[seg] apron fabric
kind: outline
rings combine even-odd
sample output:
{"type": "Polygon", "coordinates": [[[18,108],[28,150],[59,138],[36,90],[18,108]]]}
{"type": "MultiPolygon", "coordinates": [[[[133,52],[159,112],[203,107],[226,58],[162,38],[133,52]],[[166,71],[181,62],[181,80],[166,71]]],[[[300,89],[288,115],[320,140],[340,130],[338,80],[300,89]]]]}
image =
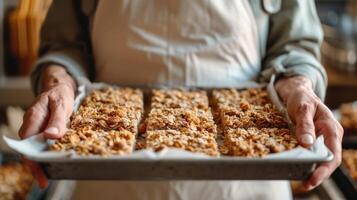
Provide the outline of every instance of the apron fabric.
{"type": "MultiPolygon", "coordinates": [[[[234,1],[230,0],[107,0],[99,1],[93,23],[91,36],[96,67],[96,80],[113,84],[136,86],[156,86],[163,85],[171,87],[189,86],[212,87],[229,87],[238,86],[242,82],[256,79],[261,70],[257,29],[254,16],[247,0],[234,1]]],[[[114,182],[83,182],[78,185],[78,193],[85,192],[80,196],[84,199],[95,199],[96,194],[100,194],[102,199],[119,198],[130,200],[139,199],[196,199],[291,199],[291,193],[287,182],[255,181],[163,181],[131,182],[116,181],[114,182]]]]}
{"type": "Polygon", "coordinates": [[[224,87],[235,86],[241,82],[257,78],[260,70],[260,61],[258,35],[254,16],[247,0],[234,1],[228,0],[217,1],[213,0],[157,0],[153,1],[141,0],[108,0],[99,1],[93,23],[92,42],[97,71],[97,80],[117,84],[138,86],[143,85],[188,86],[224,87]]]}

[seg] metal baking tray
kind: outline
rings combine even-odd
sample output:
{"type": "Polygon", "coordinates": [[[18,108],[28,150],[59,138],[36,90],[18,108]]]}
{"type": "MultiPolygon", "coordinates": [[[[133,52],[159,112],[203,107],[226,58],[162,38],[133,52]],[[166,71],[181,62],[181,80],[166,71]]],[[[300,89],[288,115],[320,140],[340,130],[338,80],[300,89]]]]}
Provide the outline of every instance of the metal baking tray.
{"type": "MultiPolygon", "coordinates": [[[[302,180],[307,179],[313,170],[321,163],[327,162],[333,160],[333,155],[324,144],[323,137],[319,137],[310,149],[306,149],[299,147],[292,150],[267,156],[262,158],[232,157],[223,156],[219,157],[210,157],[205,155],[174,149],[165,149],[159,152],[153,152],[149,150],[134,151],[131,155],[121,156],[111,156],[107,157],[93,156],[85,157],[76,155],[72,152],[52,152],[46,151],[49,143],[40,134],[22,141],[18,141],[5,136],[4,140],[12,149],[22,154],[31,160],[38,162],[50,179],[72,179],[113,180],[253,180],[302,180]]],[[[282,104],[278,100],[273,84],[273,79],[267,87],[274,103],[277,104],[278,108],[282,108],[282,104]]]]}

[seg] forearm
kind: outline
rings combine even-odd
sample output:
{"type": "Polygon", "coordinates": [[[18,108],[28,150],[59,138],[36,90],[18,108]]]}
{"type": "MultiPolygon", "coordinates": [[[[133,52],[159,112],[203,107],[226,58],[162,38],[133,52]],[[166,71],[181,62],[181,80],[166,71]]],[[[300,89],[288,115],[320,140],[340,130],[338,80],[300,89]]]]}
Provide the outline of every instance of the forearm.
{"type": "Polygon", "coordinates": [[[49,66],[44,70],[43,71],[41,75],[42,77],[41,86],[42,84],[42,91],[40,92],[46,91],[60,84],[62,84],[68,86],[74,94],[76,90],[76,83],[72,76],[68,74],[65,68],[59,65],[53,65],[49,66]]]}
{"type": "Polygon", "coordinates": [[[286,103],[289,95],[290,93],[291,95],[292,91],[299,90],[308,91],[312,91],[313,93],[313,86],[312,81],[308,78],[304,76],[295,76],[291,77],[288,77],[282,78],[277,81],[275,85],[275,87],[279,95],[280,96],[284,103],[286,103]]]}

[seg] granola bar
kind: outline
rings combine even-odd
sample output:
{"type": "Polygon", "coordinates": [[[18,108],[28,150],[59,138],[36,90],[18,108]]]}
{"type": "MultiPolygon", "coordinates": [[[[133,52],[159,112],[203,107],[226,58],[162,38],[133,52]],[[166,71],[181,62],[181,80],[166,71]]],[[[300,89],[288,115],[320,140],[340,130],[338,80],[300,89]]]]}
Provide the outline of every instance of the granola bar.
{"type": "Polygon", "coordinates": [[[224,137],[224,143],[221,149],[222,154],[234,156],[260,157],[267,155],[271,153],[275,153],[284,151],[289,150],[296,147],[298,143],[296,139],[290,133],[289,129],[269,128],[264,128],[260,129],[255,127],[250,127],[252,128],[244,129],[240,128],[236,129],[232,129],[228,130],[224,137]]]}
{"type": "Polygon", "coordinates": [[[269,128],[274,128],[272,127],[281,128],[288,128],[288,124],[286,120],[280,112],[271,104],[267,104],[264,106],[250,106],[250,109],[245,110],[243,109],[239,109],[227,107],[221,109],[220,112],[221,124],[225,129],[230,128],[246,128],[250,127],[269,128]]]}
{"type": "Polygon", "coordinates": [[[218,156],[218,148],[215,139],[214,135],[208,133],[204,133],[196,131],[184,132],[173,130],[158,130],[154,131],[146,131],[146,147],[149,148],[156,150],[154,151],[159,151],[167,147],[183,149],[191,152],[195,152],[202,153],[212,156],[218,156]]]}
{"type": "Polygon", "coordinates": [[[179,109],[165,108],[163,109],[152,109],[149,113],[146,126],[146,130],[152,131],[153,130],[175,130],[184,132],[189,131],[206,131],[215,135],[216,131],[216,127],[214,123],[213,118],[210,112],[208,112],[201,110],[193,110],[178,108],[179,109]]]}
{"type": "Polygon", "coordinates": [[[136,111],[129,107],[119,106],[114,104],[112,105],[106,105],[102,104],[95,107],[91,107],[81,106],[78,111],[73,114],[71,118],[70,128],[75,129],[82,127],[90,126],[94,130],[128,130],[132,132],[137,132],[137,126],[141,118],[141,112],[136,111]]]}
{"type": "Polygon", "coordinates": [[[179,90],[175,89],[177,90],[153,90],[152,94],[151,103],[151,108],[174,108],[197,109],[207,110],[206,111],[209,109],[208,99],[207,95],[205,91],[189,91],[179,90]]]}
{"type": "Polygon", "coordinates": [[[92,91],[84,100],[82,103],[83,106],[88,107],[99,105],[114,104],[120,106],[128,107],[136,109],[143,111],[143,95],[142,91],[138,89],[126,88],[118,88],[108,87],[101,89],[92,91]]]}
{"type": "Polygon", "coordinates": [[[86,156],[91,155],[99,155],[106,156],[115,154],[116,155],[123,155],[131,153],[132,150],[135,143],[135,133],[130,132],[126,130],[118,131],[113,130],[107,131],[99,130],[95,131],[88,127],[75,130],[69,129],[64,136],[58,140],[51,146],[51,150],[60,151],[65,151],[74,150],[78,155],[82,155],[86,156]]]}
{"type": "Polygon", "coordinates": [[[212,94],[212,100],[215,110],[215,120],[219,125],[219,129],[223,136],[224,143],[220,149],[222,154],[236,156],[260,157],[272,153],[288,150],[297,146],[297,141],[288,129],[288,123],[284,117],[273,104],[269,99],[267,91],[263,89],[250,89],[239,91],[232,89],[226,89],[222,90],[214,90],[212,94]]]}
{"type": "Polygon", "coordinates": [[[269,98],[268,94],[266,90],[257,88],[253,88],[241,91],[238,92],[236,89],[227,89],[213,90],[212,95],[212,101],[214,106],[219,107],[223,106],[226,107],[226,106],[240,108],[244,109],[248,109],[247,106],[251,105],[255,105],[262,106],[271,102],[269,98]]]}
{"type": "Polygon", "coordinates": [[[51,147],[52,150],[59,151],[64,151],[73,150],[80,155],[101,155],[105,156],[113,154],[120,155],[129,153],[133,150],[135,143],[135,139],[138,131],[138,127],[143,111],[143,95],[140,90],[125,88],[106,88],[104,89],[92,91],[83,101],[78,110],[71,116],[70,128],[63,137],[56,141],[51,147]]]}
{"type": "Polygon", "coordinates": [[[200,152],[208,155],[215,156],[219,155],[217,144],[215,140],[217,130],[213,118],[212,114],[209,108],[208,98],[205,92],[201,91],[191,91],[173,90],[169,91],[165,90],[155,90],[153,93],[150,112],[146,121],[146,135],[145,133],[146,148],[150,148],[156,151],[160,150],[166,147],[178,148],[193,152],[200,152]]]}
{"type": "Polygon", "coordinates": [[[273,103],[269,100],[267,92],[261,89],[250,89],[239,92],[233,89],[227,90],[217,90],[213,91],[212,96],[213,102],[215,109],[215,117],[217,122],[222,126],[223,130],[228,128],[246,128],[250,127],[267,128],[288,128],[288,124],[284,117],[277,109],[273,103]]]}

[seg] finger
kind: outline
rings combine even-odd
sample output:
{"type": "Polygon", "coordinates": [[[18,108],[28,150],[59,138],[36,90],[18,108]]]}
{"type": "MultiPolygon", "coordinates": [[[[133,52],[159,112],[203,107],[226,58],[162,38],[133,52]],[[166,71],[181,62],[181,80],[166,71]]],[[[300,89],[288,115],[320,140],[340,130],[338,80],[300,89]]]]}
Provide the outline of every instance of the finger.
{"type": "Polygon", "coordinates": [[[318,128],[317,133],[323,133],[331,135],[331,137],[336,137],[341,141],[342,141],[344,130],[340,123],[337,121],[332,113],[325,105],[321,104],[322,105],[318,107],[315,115],[317,119],[314,120],[318,123],[316,125],[318,128]],[[328,129],[325,132],[325,127],[328,129]],[[328,125],[326,126],[323,125],[326,124],[328,125]]]}
{"type": "Polygon", "coordinates": [[[323,180],[327,179],[328,178],[330,174],[329,172],[330,170],[327,164],[322,164],[316,169],[312,175],[308,180],[309,181],[304,182],[304,187],[306,191],[309,191],[313,189],[317,186],[321,184],[323,180]]]}
{"type": "Polygon", "coordinates": [[[48,180],[45,174],[41,168],[38,164],[27,159],[23,157],[22,159],[23,163],[29,167],[35,179],[38,183],[40,187],[40,188],[44,189],[48,187],[48,180]]]}
{"type": "Polygon", "coordinates": [[[49,105],[50,115],[48,123],[46,128],[44,132],[45,136],[46,137],[52,139],[57,139],[63,136],[66,131],[67,113],[65,104],[64,100],[58,97],[56,98],[49,98],[49,105]]]}
{"type": "Polygon", "coordinates": [[[316,110],[313,104],[302,103],[298,108],[296,112],[296,118],[295,116],[296,126],[296,135],[298,140],[302,146],[307,147],[311,146],[314,143],[315,139],[315,129],[314,120],[315,110],[316,110]]]}
{"type": "Polygon", "coordinates": [[[338,122],[332,119],[328,120],[325,120],[320,123],[316,124],[319,131],[323,131],[322,134],[324,135],[325,141],[326,146],[330,149],[334,156],[334,158],[331,162],[325,163],[319,166],[312,175],[309,179],[309,180],[305,182],[305,187],[308,191],[312,189],[318,185],[323,181],[329,177],[336,168],[340,165],[341,161],[341,153],[342,149],[341,145],[341,141],[338,135],[342,133],[340,128],[339,130],[338,122]]]}
{"type": "Polygon", "coordinates": [[[307,191],[311,190],[322,183],[323,181],[327,179],[340,164],[340,158],[334,158],[334,160],[328,163],[321,164],[314,172],[308,180],[304,182],[304,186],[307,191]]]}
{"type": "Polygon", "coordinates": [[[47,98],[43,97],[40,97],[37,102],[27,110],[23,118],[23,123],[20,128],[19,131],[19,135],[21,139],[27,138],[31,136],[39,133],[43,130],[48,118],[48,114],[47,103],[48,102],[47,98]]]}

